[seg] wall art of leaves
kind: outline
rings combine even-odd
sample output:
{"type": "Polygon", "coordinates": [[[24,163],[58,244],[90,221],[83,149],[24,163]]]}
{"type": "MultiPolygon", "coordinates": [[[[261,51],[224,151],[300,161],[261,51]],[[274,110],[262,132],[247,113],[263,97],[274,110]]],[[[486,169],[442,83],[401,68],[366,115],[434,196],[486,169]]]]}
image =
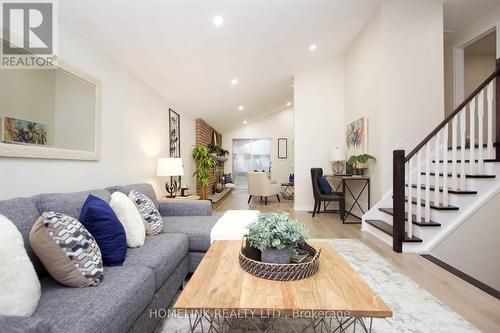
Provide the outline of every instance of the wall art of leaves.
{"type": "Polygon", "coordinates": [[[26,120],[18,119],[10,117],[3,117],[3,141],[7,143],[17,143],[39,145],[47,145],[48,129],[47,125],[34,122],[26,120]]]}

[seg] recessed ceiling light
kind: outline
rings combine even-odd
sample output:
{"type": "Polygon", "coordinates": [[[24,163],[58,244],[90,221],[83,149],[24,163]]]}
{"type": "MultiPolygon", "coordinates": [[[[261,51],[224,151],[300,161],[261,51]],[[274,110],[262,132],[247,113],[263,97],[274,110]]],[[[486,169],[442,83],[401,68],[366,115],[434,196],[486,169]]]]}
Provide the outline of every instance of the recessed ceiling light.
{"type": "Polygon", "coordinates": [[[247,124],[247,121],[245,120],[244,119],[243,124],[247,124]]]}
{"type": "Polygon", "coordinates": [[[231,85],[235,85],[238,84],[238,79],[237,78],[233,78],[231,81],[231,85]]]}
{"type": "Polygon", "coordinates": [[[224,20],[222,16],[218,15],[214,17],[213,22],[215,26],[221,26],[223,24],[224,20]]]}
{"type": "Polygon", "coordinates": [[[311,51],[315,51],[317,49],[317,45],[316,44],[312,44],[311,46],[310,44],[309,50],[311,51]]]}
{"type": "Polygon", "coordinates": [[[244,110],[244,106],[240,105],[238,108],[239,111],[243,111],[244,110]]]}
{"type": "Polygon", "coordinates": [[[293,104],[291,102],[287,102],[286,106],[289,107],[293,104]]]}

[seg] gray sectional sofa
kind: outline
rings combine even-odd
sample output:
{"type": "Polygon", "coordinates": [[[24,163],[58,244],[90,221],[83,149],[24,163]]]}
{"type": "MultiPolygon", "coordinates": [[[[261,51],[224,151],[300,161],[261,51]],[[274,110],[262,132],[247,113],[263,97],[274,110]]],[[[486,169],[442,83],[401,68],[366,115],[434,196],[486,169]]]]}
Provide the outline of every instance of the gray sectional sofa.
{"type": "Polygon", "coordinates": [[[158,201],[152,185],[146,184],[135,184],[131,185],[110,187],[103,190],[94,190],[72,193],[42,194],[27,198],[18,198],[0,201],[0,213],[14,222],[24,237],[25,246],[39,276],[42,288],[42,294],[35,313],[30,317],[0,317],[0,332],[152,332],[160,322],[160,316],[150,316],[157,309],[166,309],[181,287],[188,273],[194,271],[210,245],[210,230],[220,216],[212,214],[211,204],[207,201],[158,201]],[[44,211],[55,211],[79,218],[81,208],[89,194],[97,196],[109,203],[111,193],[118,191],[128,194],[132,188],[142,192],[154,201],[164,219],[164,232],[156,236],[148,236],[143,247],[129,249],[123,267],[104,267],[104,279],[99,286],[76,289],[64,286],[58,283],[49,276],[31,249],[28,237],[32,225],[44,211]]]}

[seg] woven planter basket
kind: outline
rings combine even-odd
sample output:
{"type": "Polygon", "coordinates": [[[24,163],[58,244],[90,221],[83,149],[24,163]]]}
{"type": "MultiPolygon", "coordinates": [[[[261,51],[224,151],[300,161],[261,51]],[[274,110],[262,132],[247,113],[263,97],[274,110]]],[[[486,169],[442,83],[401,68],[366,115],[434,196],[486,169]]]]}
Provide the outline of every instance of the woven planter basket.
{"type": "Polygon", "coordinates": [[[243,238],[242,246],[239,255],[239,262],[241,267],[247,272],[257,277],[270,280],[289,281],[300,280],[312,276],[319,268],[319,259],[321,251],[314,248],[306,243],[300,246],[310,254],[310,256],[306,262],[286,264],[279,264],[265,263],[248,258],[245,254],[246,241],[243,238]]]}

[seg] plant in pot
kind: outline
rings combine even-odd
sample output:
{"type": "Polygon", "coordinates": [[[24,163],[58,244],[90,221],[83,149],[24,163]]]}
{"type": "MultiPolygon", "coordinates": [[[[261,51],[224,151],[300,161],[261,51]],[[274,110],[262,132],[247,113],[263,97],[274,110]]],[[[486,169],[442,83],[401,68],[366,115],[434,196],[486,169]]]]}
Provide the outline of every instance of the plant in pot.
{"type": "Polygon", "coordinates": [[[214,144],[209,144],[207,147],[209,156],[216,160],[217,161],[223,162],[227,160],[227,159],[226,155],[230,152],[221,147],[221,146],[214,144]]]}
{"type": "Polygon", "coordinates": [[[304,243],[308,236],[305,226],[295,220],[291,219],[287,213],[278,211],[273,213],[259,214],[257,220],[248,226],[247,240],[250,246],[261,251],[261,261],[267,263],[286,264],[290,263],[291,257],[291,253],[297,245],[304,243]]]}
{"type": "Polygon", "coordinates": [[[196,179],[197,184],[201,186],[201,198],[206,199],[208,195],[207,190],[209,179],[209,173],[210,169],[214,167],[217,162],[212,158],[208,154],[208,148],[202,145],[198,145],[193,148],[192,155],[195,160],[196,164],[196,170],[193,175],[196,179]]]}
{"type": "Polygon", "coordinates": [[[367,170],[369,160],[373,160],[376,161],[376,159],[374,156],[367,154],[362,154],[360,155],[355,155],[351,156],[347,162],[348,165],[352,166],[355,175],[364,175],[365,173],[366,168],[367,170]]]}

